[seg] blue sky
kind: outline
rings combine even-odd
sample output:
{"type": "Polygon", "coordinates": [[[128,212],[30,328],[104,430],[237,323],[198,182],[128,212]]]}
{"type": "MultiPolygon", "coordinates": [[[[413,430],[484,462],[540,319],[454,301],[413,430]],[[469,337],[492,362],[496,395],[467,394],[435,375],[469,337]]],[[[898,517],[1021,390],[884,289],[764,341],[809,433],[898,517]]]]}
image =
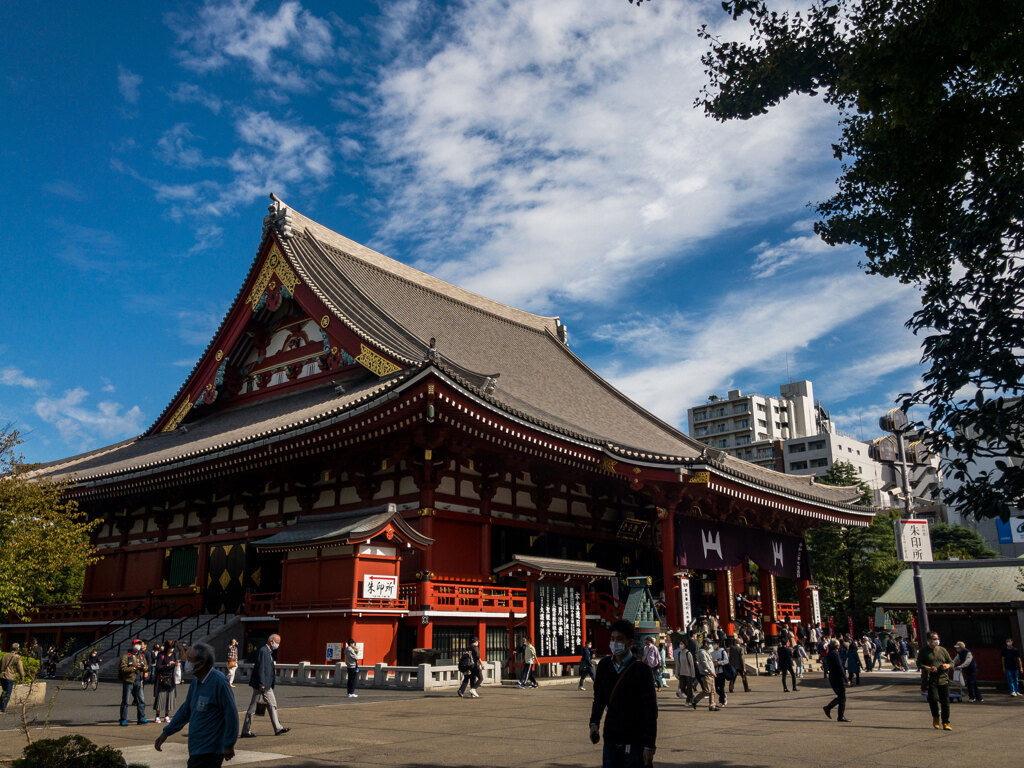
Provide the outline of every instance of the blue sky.
{"type": "Polygon", "coordinates": [[[919,301],[913,289],[860,273],[856,250],[827,248],[813,236],[809,202],[828,196],[839,170],[829,151],[837,117],[812,99],[792,99],[768,116],[743,123],[716,124],[691,106],[702,85],[700,23],[735,36],[717,2],[661,0],[635,8],[623,0],[478,0],[467,3],[212,1],[171,5],[119,2],[4,4],[0,17],[6,62],[0,81],[6,118],[0,126],[0,174],[6,191],[0,350],[0,419],[22,430],[27,460],[50,460],[133,436],[147,429],[175,392],[230,304],[256,250],[270,190],[304,213],[357,241],[494,299],[564,319],[574,351],[633,398],[684,429],[687,407],[732,388],[774,394],[787,379],[809,378],[843,431],[873,438],[877,416],[920,380],[919,343],[902,325],[919,301]]]}

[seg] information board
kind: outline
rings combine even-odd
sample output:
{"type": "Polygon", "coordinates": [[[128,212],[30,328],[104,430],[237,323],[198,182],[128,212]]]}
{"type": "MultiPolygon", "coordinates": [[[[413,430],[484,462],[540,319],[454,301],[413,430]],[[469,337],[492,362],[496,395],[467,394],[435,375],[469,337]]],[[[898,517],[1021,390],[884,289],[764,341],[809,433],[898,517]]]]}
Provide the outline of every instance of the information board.
{"type": "Polygon", "coordinates": [[[692,609],[690,578],[686,577],[679,577],[679,583],[681,606],[681,620],[683,629],[689,629],[693,618],[692,609]]]}
{"type": "Polygon", "coordinates": [[[343,643],[326,643],[326,657],[327,663],[336,663],[344,660],[343,651],[343,643]]]}
{"type": "Polygon", "coordinates": [[[534,605],[534,642],[538,655],[542,657],[573,656],[578,654],[583,641],[582,634],[582,601],[580,588],[575,586],[542,584],[535,584],[534,605]]]}

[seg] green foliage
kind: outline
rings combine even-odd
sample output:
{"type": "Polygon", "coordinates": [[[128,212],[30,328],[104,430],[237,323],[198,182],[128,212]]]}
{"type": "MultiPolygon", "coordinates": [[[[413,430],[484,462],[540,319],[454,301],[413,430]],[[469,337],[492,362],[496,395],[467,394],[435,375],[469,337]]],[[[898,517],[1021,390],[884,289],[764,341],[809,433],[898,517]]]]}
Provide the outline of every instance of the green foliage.
{"type": "Polygon", "coordinates": [[[146,768],[137,764],[128,766],[120,751],[110,746],[99,747],[81,735],[74,734],[55,739],[46,739],[35,742],[25,747],[22,757],[14,761],[12,768],[146,768]]]}
{"type": "Polygon", "coordinates": [[[78,511],[75,502],[62,499],[63,485],[34,477],[15,452],[20,441],[17,431],[0,427],[0,574],[0,616],[12,611],[26,617],[39,606],[48,603],[73,602],[81,597],[86,566],[97,561],[90,535],[100,521],[90,521],[85,514],[78,511]]]}
{"type": "Polygon", "coordinates": [[[25,673],[24,683],[28,683],[37,678],[41,664],[41,662],[33,657],[29,656],[23,656],[22,659],[23,668],[25,673]]]}
{"type": "Polygon", "coordinates": [[[1024,301],[1024,79],[1024,15],[1017,0],[821,0],[803,13],[773,11],[764,0],[725,0],[722,8],[735,20],[749,23],[748,41],[722,42],[703,27],[700,34],[710,45],[703,59],[709,79],[697,104],[716,120],[747,119],[762,114],[792,94],[819,95],[838,110],[841,136],[832,148],[842,165],[835,195],[817,205],[816,231],[829,245],[852,244],[864,248],[866,271],[920,287],[922,304],[906,325],[923,336],[923,361],[929,365],[920,390],[901,396],[905,408],[917,404],[927,407],[936,448],[951,455],[945,473],[962,484],[946,500],[976,517],[1004,517],[1024,498],[1024,466],[1010,459],[1024,455],[1024,301]],[[992,470],[978,469],[977,459],[994,458],[992,470]]]}
{"type": "Polygon", "coordinates": [[[878,513],[869,527],[848,527],[835,524],[829,524],[810,530],[806,537],[808,552],[824,614],[836,616],[837,626],[845,627],[847,617],[852,617],[858,628],[867,627],[867,618],[874,615],[873,599],[882,594],[892,583],[903,567],[896,557],[893,523],[899,516],[898,510],[878,513]]]}
{"type": "Polygon", "coordinates": [[[817,479],[819,483],[835,486],[858,486],[861,494],[856,504],[864,506],[871,506],[873,499],[873,494],[871,488],[862,479],[856,467],[851,463],[843,461],[835,461],[824,474],[817,479]]]}
{"type": "Polygon", "coordinates": [[[937,523],[930,527],[930,533],[933,555],[936,560],[948,560],[954,558],[962,560],[969,559],[991,559],[999,556],[976,531],[965,526],[937,523]]]}

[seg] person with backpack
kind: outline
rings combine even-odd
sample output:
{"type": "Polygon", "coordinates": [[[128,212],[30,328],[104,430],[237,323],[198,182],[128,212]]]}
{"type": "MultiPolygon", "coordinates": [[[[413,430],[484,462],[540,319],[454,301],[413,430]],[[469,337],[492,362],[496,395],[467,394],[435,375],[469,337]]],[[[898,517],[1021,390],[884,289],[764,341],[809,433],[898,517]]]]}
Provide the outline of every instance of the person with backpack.
{"type": "Polygon", "coordinates": [[[594,680],[592,646],[592,640],[587,640],[582,647],[579,665],[579,683],[578,690],[584,690],[584,682],[588,675],[593,682],[594,680]]]}
{"type": "Polygon", "coordinates": [[[11,643],[10,652],[0,655],[0,684],[3,688],[0,692],[0,714],[4,713],[13,695],[15,681],[25,679],[25,671],[21,656],[19,643],[11,643]]]}
{"type": "Polygon", "coordinates": [[[601,739],[600,724],[604,716],[603,768],[636,768],[652,765],[656,746],[658,709],[653,677],[650,667],[634,660],[631,652],[634,639],[633,623],[619,619],[610,626],[610,656],[604,658],[598,663],[595,677],[594,696],[589,724],[591,742],[597,744],[601,739]]]}
{"type": "Polygon", "coordinates": [[[478,688],[482,681],[482,664],[479,649],[479,641],[478,637],[473,637],[468,648],[462,655],[457,666],[464,677],[457,693],[459,697],[463,697],[468,687],[470,697],[479,699],[478,688]]]}
{"type": "Polygon", "coordinates": [[[149,722],[145,715],[145,704],[143,684],[148,675],[148,666],[142,652],[142,641],[137,638],[132,641],[132,648],[122,656],[119,663],[118,675],[122,685],[122,698],[120,708],[120,726],[128,726],[128,701],[130,694],[137,709],[137,724],[142,725],[149,722]]]}
{"type": "Polygon", "coordinates": [[[175,668],[178,664],[177,654],[170,641],[162,648],[156,657],[155,662],[156,693],[155,702],[156,724],[164,721],[171,723],[170,711],[175,709],[176,695],[175,668]],[[162,720],[160,713],[162,708],[164,713],[164,720],[162,720]]]}
{"type": "Polygon", "coordinates": [[[523,668],[519,682],[518,688],[526,688],[529,681],[529,687],[535,688],[539,687],[536,680],[534,667],[537,656],[535,648],[531,641],[531,637],[525,637],[521,649],[523,660],[523,668]]]}

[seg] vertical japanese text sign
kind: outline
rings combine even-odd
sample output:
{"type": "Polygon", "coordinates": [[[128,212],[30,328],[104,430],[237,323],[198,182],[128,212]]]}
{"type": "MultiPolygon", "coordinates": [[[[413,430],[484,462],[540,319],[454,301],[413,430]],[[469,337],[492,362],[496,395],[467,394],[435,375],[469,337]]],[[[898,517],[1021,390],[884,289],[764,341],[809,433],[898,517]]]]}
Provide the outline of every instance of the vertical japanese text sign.
{"type": "Polygon", "coordinates": [[[894,524],[898,559],[904,562],[929,562],[933,560],[927,520],[919,519],[896,520],[894,524]]]}

